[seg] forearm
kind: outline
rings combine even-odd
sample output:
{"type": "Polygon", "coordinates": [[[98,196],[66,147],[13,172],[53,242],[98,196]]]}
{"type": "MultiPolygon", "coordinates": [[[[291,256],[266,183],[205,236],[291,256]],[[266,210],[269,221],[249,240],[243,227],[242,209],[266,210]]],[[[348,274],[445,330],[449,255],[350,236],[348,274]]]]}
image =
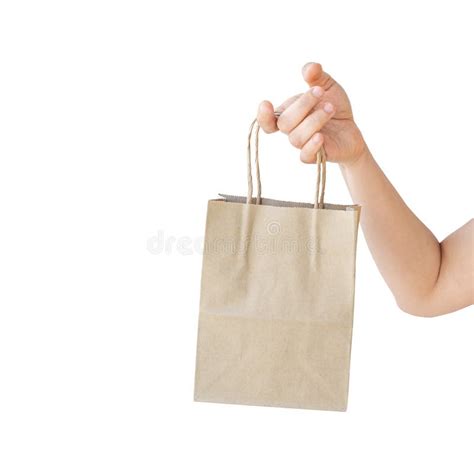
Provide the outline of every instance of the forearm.
{"type": "Polygon", "coordinates": [[[361,224],[367,243],[380,272],[393,293],[399,306],[405,311],[415,314],[423,314],[424,310],[419,303],[427,300],[437,281],[441,262],[440,244],[431,232],[414,214],[405,203],[375,161],[368,149],[355,163],[348,165],[341,165],[341,170],[354,202],[362,206],[361,224]]]}

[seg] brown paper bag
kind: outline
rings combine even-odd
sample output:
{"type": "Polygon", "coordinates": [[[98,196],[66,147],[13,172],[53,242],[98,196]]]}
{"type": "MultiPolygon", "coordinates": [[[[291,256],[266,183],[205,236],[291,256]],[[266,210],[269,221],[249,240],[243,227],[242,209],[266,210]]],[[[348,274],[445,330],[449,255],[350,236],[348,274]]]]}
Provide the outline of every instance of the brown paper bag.
{"type": "Polygon", "coordinates": [[[248,138],[248,198],[225,195],[208,203],[202,274],[195,382],[195,400],[199,401],[345,411],[347,406],[354,296],[356,243],[360,210],[358,205],[336,205],[324,203],[325,174],[326,164],[324,149],[317,154],[316,204],[279,201],[262,198],[258,157],[258,124],[253,121],[248,138]],[[251,140],[255,128],[255,166],[258,196],[252,198],[251,140]]]}

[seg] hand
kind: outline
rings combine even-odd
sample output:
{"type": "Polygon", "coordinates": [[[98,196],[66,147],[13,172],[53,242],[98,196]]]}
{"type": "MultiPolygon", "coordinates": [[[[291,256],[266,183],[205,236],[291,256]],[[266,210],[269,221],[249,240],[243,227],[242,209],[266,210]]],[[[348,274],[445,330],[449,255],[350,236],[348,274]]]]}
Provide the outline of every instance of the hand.
{"type": "Polygon", "coordinates": [[[259,106],[257,118],[259,124],[266,133],[271,133],[279,130],[288,135],[289,140],[292,145],[301,150],[300,157],[304,163],[314,163],[316,159],[316,153],[324,143],[327,160],[346,165],[354,163],[367,149],[362,135],[354,121],[349,99],[343,88],[328,74],[324,72],[320,64],[314,63],[309,63],[304,66],[302,73],[304,79],[310,87],[307,92],[291,97],[275,110],[281,113],[280,118],[275,117],[275,111],[273,105],[268,101],[263,101],[259,106]]]}

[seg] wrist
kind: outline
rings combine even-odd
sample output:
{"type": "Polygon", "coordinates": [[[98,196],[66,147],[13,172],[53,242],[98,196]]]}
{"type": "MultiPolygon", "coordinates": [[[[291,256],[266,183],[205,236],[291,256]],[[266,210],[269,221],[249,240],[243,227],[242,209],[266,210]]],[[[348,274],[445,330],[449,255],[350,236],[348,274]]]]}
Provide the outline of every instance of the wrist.
{"type": "Polygon", "coordinates": [[[373,159],[372,155],[365,142],[364,143],[361,152],[357,154],[350,160],[345,162],[339,163],[340,167],[342,171],[351,171],[364,165],[369,161],[373,159]]]}

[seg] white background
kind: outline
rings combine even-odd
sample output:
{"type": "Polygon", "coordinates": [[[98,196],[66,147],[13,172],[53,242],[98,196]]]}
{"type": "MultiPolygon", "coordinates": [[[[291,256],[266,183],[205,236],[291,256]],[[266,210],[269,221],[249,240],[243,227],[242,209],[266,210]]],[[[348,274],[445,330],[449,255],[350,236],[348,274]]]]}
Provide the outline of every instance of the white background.
{"type": "MultiPolygon", "coordinates": [[[[12,1],[0,3],[0,305],[0,469],[1,473],[270,473],[421,473],[473,473],[474,397],[474,320],[471,308],[431,320],[413,317],[400,312],[370,257],[362,233],[359,244],[349,412],[341,413],[204,404],[192,402],[201,259],[199,247],[204,230],[206,203],[219,192],[243,194],[246,190],[245,135],[261,99],[279,102],[305,88],[299,71],[306,61],[319,61],[348,90],[357,120],[374,155],[406,201],[440,240],[472,217],[473,35],[469,2],[269,1],[252,2],[12,1]],[[168,239],[168,251],[158,251],[161,238],[168,239]]],[[[313,196],[314,167],[300,163],[297,152],[282,135],[262,138],[262,172],[265,197],[308,201],[313,196]]],[[[336,165],[328,165],[328,201],[342,203],[351,202],[336,165]]]]}

